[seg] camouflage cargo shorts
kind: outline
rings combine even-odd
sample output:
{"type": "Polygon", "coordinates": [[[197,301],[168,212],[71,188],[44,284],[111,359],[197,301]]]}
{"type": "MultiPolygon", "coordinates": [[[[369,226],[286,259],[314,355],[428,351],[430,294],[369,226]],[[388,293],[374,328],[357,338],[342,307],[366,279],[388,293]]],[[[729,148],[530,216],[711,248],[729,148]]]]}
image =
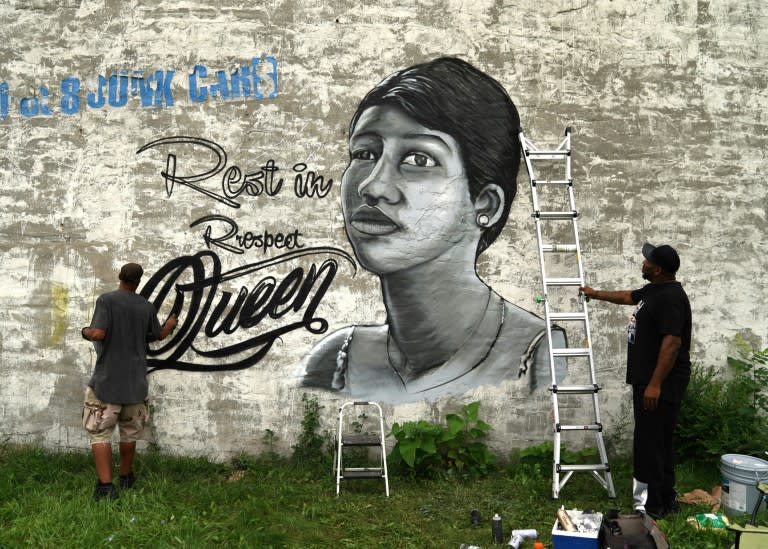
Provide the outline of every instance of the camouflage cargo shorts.
{"type": "Polygon", "coordinates": [[[91,388],[87,387],[85,391],[83,414],[83,426],[90,435],[90,443],[111,443],[115,427],[119,426],[120,442],[134,442],[142,438],[145,427],[149,420],[149,410],[145,402],[133,404],[116,404],[104,403],[98,399],[91,388]]]}

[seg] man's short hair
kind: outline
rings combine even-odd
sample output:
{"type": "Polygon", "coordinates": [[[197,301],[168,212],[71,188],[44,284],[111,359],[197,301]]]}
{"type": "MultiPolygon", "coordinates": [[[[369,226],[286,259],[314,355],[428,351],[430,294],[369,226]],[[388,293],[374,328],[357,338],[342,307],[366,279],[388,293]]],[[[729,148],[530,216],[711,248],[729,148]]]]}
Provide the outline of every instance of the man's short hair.
{"type": "Polygon", "coordinates": [[[140,264],[132,263],[128,263],[123,265],[120,271],[119,275],[119,279],[127,283],[138,283],[143,275],[143,269],[140,264]]]}

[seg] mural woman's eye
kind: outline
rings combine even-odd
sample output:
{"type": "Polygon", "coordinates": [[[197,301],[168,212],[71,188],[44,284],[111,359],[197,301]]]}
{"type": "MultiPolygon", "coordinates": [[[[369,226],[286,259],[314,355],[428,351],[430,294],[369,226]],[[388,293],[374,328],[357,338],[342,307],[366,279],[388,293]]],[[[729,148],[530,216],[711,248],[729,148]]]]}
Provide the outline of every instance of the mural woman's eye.
{"type": "Polygon", "coordinates": [[[351,155],[352,159],[359,160],[375,160],[375,154],[373,151],[366,149],[360,149],[352,151],[351,155]]]}
{"type": "Polygon", "coordinates": [[[430,156],[423,153],[413,152],[408,154],[403,158],[402,163],[404,164],[408,164],[420,167],[432,167],[437,166],[437,162],[430,156]]]}

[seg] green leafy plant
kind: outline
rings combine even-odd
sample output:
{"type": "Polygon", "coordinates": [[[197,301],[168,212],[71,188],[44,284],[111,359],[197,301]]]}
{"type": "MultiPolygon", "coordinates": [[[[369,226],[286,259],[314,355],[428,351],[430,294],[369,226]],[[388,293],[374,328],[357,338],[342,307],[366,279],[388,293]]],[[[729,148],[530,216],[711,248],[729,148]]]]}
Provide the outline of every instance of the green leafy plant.
{"type": "Polygon", "coordinates": [[[768,409],[768,399],[764,389],[768,383],[768,350],[756,351],[741,336],[736,337],[737,357],[728,357],[727,362],[734,376],[726,378],[714,367],[694,364],[686,397],[682,402],[676,437],[676,443],[680,460],[701,460],[712,461],[727,453],[758,454],[768,448],[768,430],[765,426],[768,409]]]}
{"type": "Polygon", "coordinates": [[[763,413],[768,415],[768,393],[766,389],[768,385],[768,348],[758,352],[741,335],[737,335],[735,341],[738,357],[728,357],[727,362],[733,368],[736,377],[733,379],[732,383],[736,391],[748,395],[751,399],[753,406],[763,413]]]}
{"type": "Polygon", "coordinates": [[[447,414],[445,426],[421,420],[394,424],[389,435],[397,440],[390,455],[390,461],[404,466],[409,475],[429,477],[445,474],[466,477],[487,475],[497,460],[482,440],[486,438],[491,429],[490,425],[479,419],[479,402],[474,402],[464,406],[458,414],[447,414]]]}
{"type": "Polygon", "coordinates": [[[262,442],[265,448],[265,454],[269,456],[276,456],[275,444],[279,437],[276,434],[272,429],[266,428],[263,436],[262,437],[262,442]]]}
{"type": "Polygon", "coordinates": [[[320,434],[320,412],[322,408],[315,395],[309,395],[305,393],[302,396],[302,401],[304,408],[304,414],[301,424],[302,430],[296,443],[293,447],[292,459],[298,462],[313,464],[324,464],[328,459],[328,449],[330,440],[327,432],[320,434]]]}

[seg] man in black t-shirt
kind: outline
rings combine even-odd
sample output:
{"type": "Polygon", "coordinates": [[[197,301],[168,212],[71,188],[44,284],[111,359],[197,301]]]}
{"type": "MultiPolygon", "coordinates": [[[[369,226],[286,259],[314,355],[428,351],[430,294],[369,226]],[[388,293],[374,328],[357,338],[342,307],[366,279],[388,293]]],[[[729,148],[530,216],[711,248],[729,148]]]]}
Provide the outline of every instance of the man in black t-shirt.
{"type": "Polygon", "coordinates": [[[120,484],[122,488],[130,488],[135,480],[132,469],[137,439],[141,437],[149,413],[145,404],[148,388],[146,375],[147,363],[147,342],[165,339],[177,325],[176,315],[171,315],[161,328],[154,306],[145,298],[135,293],[144,271],[137,263],[129,263],[120,268],[118,289],[98,297],[90,326],[81,329],[82,338],[94,343],[97,355],[95,369],[86,389],[83,418],[83,424],[89,434],[98,479],[94,495],[96,499],[114,499],[118,496],[112,481],[111,459],[112,453],[111,442],[115,427],[119,425],[120,439],[120,484]]]}
{"type": "Polygon", "coordinates": [[[691,309],[688,298],[680,283],[674,278],[681,262],[677,253],[670,245],[653,246],[647,243],[642,248],[643,257],[642,276],[651,283],[633,291],[601,291],[588,287],[581,287],[579,292],[588,298],[602,300],[618,304],[635,305],[628,328],[628,348],[626,382],[632,386],[635,425],[633,447],[634,474],[633,487],[635,509],[658,518],[676,510],[673,434],[682,401],[690,376],[691,309]]]}

